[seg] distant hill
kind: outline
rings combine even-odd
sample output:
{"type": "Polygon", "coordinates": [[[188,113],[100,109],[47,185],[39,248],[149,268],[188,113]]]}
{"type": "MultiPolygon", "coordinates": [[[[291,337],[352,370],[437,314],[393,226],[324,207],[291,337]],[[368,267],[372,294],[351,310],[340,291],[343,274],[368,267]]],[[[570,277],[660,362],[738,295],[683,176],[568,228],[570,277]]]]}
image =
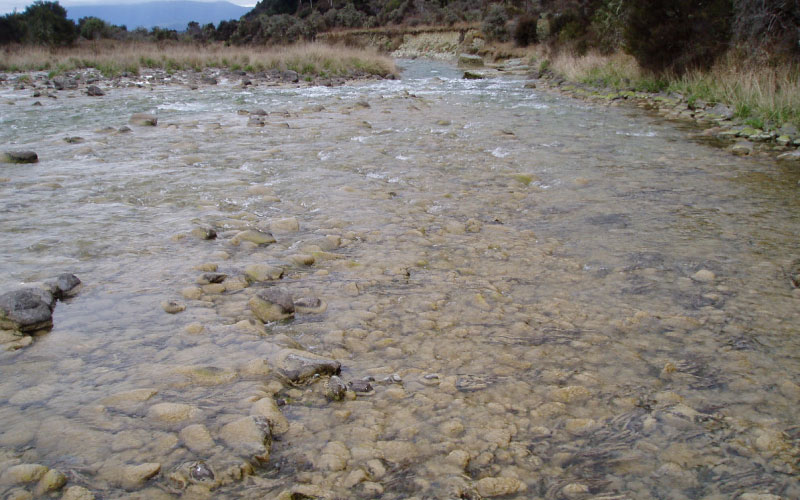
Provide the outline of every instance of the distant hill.
{"type": "Polygon", "coordinates": [[[216,25],[223,20],[238,19],[252,9],[227,2],[167,1],[157,1],[144,3],[111,5],[107,4],[73,6],[65,7],[67,11],[67,17],[77,22],[80,18],[93,16],[115,25],[124,25],[130,30],[140,27],[150,29],[156,26],[181,31],[185,30],[189,21],[195,21],[202,25],[210,23],[216,25]]]}

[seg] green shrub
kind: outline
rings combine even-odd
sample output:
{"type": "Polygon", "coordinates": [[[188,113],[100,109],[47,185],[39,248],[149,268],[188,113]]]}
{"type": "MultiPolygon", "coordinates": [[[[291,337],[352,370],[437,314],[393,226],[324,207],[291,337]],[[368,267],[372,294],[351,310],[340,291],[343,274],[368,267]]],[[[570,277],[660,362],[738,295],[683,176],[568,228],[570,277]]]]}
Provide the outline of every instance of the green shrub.
{"type": "Polygon", "coordinates": [[[675,0],[668,2],[660,0],[628,0],[628,20],[624,32],[625,45],[629,53],[634,56],[642,67],[655,73],[668,73],[681,74],[691,69],[707,69],[713,64],[714,60],[726,50],[730,39],[733,8],[731,0],[709,0],[701,2],[693,0],[675,0]]]}
{"type": "Polygon", "coordinates": [[[481,27],[482,32],[486,35],[489,40],[495,40],[503,42],[508,40],[509,33],[506,25],[508,21],[508,15],[505,8],[498,4],[493,4],[489,9],[483,20],[481,27]]]}

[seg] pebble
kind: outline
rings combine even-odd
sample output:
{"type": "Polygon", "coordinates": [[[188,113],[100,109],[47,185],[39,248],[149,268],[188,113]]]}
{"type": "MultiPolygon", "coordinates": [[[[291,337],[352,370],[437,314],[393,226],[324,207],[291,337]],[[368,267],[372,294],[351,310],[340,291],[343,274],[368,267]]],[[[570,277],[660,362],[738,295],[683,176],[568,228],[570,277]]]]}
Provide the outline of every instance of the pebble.
{"type": "Polygon", "coordinates": [[[67,488],[60,500],[95,500],[95,495],[85,488],[80,486],[72,486],[67,488]]]}
{"type": "Polygon", "coordinates": [[[278,280],[283,276],[284,272],[282,268],[273,266],[266,264],[250,264],[245,267],[244,272],[247,279],[251,282],[258,282],[278,280]]]}
{"type": "Polygon", "coordinates": [[[178,435],[188,449],[196,453],[201,454],[210,450],[214,447],[215,443],[208,429],[203,424],[193,424],[182,429],[178,435]]]}
{"type": "Polygon", "coordinates": [[[203,294],[203,292],[201,288],[194,286],[186,287],[181,290],[181,294],[185,299],[192,300],[197,300],[201,298],[203,294]]]}
{"type": "Polygon", "coordinates": [[[4,498],[6,500],[33,500],[33,494],[21,488],[15,488],[10,491],[4,498]]]}
{"type": "Polygon", "coordinates": [[[297,219],[293,217],[289,217],[291,218],[286,218],[272,221],[270,224],[270,231],[277,233],[291,233],[299,231],[299,223],[297,219]]]}
{"type": "Polygon", "coordinates": [[[344,398],[347,388],[343,380],[335,375],[331,376],[325,386],[325,394],[326,398],[332,401],[340,401],[344,398]]]}
{"type": "Polygon", "coordinates": [[[49,470],[46,466],[38,464],[20,464],[9,467],[0,477],[0,484],[21,484],[39,481],[49,470]]]}
{"type": "Polygon", "coordinates": [[[185,332],[192,335],[196,335],[200,334],[204,332],[205,328],[201,323],[194,322],[187,325],[184,329],[185,332]]]}
{"type": "Polygon", "coordinates": [[[227,274],[215,272],[204,272],[195,282],[200,285],[216,284],[220,284],[224,282],[227,278],[227,274]]]}
{"type": "Polygon", "coordinates": [[[250,414],[256,416],[261,417],[266,419],[273,433],[279,435],[288,432],[289,428],[289,422],[280,410],[275,400],[271,397],[267,397],[257,400],[251,407],[250,414]]]}
{"type": "Polygon", "coordinates": [[[126,489],[131,490],[141,487],[142,484],[159,473],[161,469],[161,464],[157,463],[145,463],[138,465],[132,465],[123,467],[119,475],[118,479],[121,486],[126,489]]]}
{"type": "Polygon", "coordinates": [[[705,283],[713,282],[716,278],[715,274],[709,270],[703,269],[696,272],[692,277],[693,280],[698,282],[705,283]]]}
{"type": "Polygon", "coordinates": [[[144,113],[134,113],[131,117],[129,122],[133,125],[144,126],[156,126],[158,121],[157,117],[155,115],[144,113]]]}
{"type": "Polygon", "coordinates": [[[362,469],[355,469],[348,474],[342,482],[342,486],[349,489],[352,488],[358,484],[367,481],[368,477],[366,472],[362,469]]]}
{"type": "Polygon", "coordinates": [[[596,421],[592,419],[584,418],[575,418],[573,419],[567,419],[565,423],[565,430],[572,434],[581,434],[592,431],[596,428],[596,421]]]}
{"type": "Polygon", "coordinates": [[[295,254],[288,257],[289,260],[296,265],[301,266],[310,266],[314,264],[315,260],[314,256],[307,254],[295,254]]]}
{"type": "Polygon", "coordinates": [[[237,246],[244,242],[249,242],[259,246],[272,244],[277,241],[271,233],[255,230],[247,230],[237,233],[231,240],[231,244],[237,246]]]}
{"type": "Polygon", "coordinates": [[[249,308],[258,319],[265,323],[287,319],[293,316],[295,311],[294,304],[291,295],[287,292],[283,290],[274,288],[268,288],[258,291],[248,302],[249,308]]]}
{"type": "Polygon", "coordinates": [[[190,234],[195,237],[202,240],[211,240],[216,239],[217,235],[216,230],[210,227],[204,226],[200,226],[192,229],[190,234]]]}
{"type": "Polygon", "coordinates": [[[588,486],[578,483],[572,483],[565,485],[562,489],[562,493],[565,497],[569,499],[578,498],[582,498],[590,492],[588,486]]]}
{"type": "Polygon", "coordinates": [[[361,394],[365,394],[370,393],[374,390],[372,386],[368,381],[364,380],[353,380],[348,383],[349,388],[354,392],[361,394]]]}
{"type": "Polygon", "coordinates": [[[201,289],[204,294],[213,295],[221,294],[227,290],[227,285],[222,283],[211,283],[213,284],[203,285],[201,289]]]}
{"type": "Polygon", "coordinates": [[[35,489],[35,493],[38,498],[48,493],[59,490],[67,483],[67,476],[58,470],[51,469],[45,473],[43,477],[40,480],[35,489]]]}
{"type": "Polygon", "coordinates": [[[166,313],[172,314],[176,314],[185,310],[186,309],[186,305],[180,302],[173,300],[166,300],[161,302],[161,306],[166,313]]]}
{"type": "Polygon", "coordinates": [[[147,413],[147,417],[152,420],[167,423],[174,423],[192,419],[200,415],[200,410],[190,405],[178,403],[159,403],[150,407],[147,413]]]}
{"type": "Polygon", "coordinates": [[[295,310],[297,313],[308,314],[319,314],[325,312],[327,308],[327,303],[316,297],[302,297],[294,301],[295,310]]]}
{"type": "Polygon", "coordinates": [[[452,451],[446,456],[445,461],[448,463],[456,466],[463,470],[466,469],[470,459],[470,455],[467,451],[458,449],[452,451]]]}
{"type": "Polygon", "coordinates": [[[347,466],[347,464],[351,457],[350,452],[344,443],[337,441],[331,441],[325,445],[320,456],[315,462],[315,464],[318,468],[329,471],[337,471],[344,470],[347,466]]]}
{"type": "Polygon", "coordinates": [[[486,497],[503,496],[521,492],[527,490],[527,485],[517,479],[509,477],[487,477],[479,480],[476,484],[476,489],[481,496],[486,497]]]}
{"type": "Polygon", "coordinates": [[[551,392],[551,397],[556,400],[565,403],[579,402],[588,399],[591,394],[589,390],[582,386],[568,386],[552,390],[551,392]]]}
{"type": "Polygon", "coordinates": [[[265,418],[253,416],[246,416],[227,424],[220,429],[220,438],[234,451],[248,458],[252,458],[263,462],[269,460],[269,455],[271,443],[271,434],[269,424],[265,418]]]}

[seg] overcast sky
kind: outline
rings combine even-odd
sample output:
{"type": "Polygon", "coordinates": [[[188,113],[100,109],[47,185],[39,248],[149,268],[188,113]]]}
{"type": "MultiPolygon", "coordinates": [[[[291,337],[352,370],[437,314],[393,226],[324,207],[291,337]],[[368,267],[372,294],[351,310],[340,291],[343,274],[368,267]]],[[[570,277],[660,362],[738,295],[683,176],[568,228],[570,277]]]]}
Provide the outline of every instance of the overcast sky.
{"type": "MultiPolygon", "coordinates": [[[[155,0],[73,0],[62,0],[58,2],[65,7],[80,5],[103,4],[111,5],[112,4],[137,3],[142,3],[155,0]]],[[[10,13],[16,8],[18,12],[24,11],[28,5],[32,4],[35,0],[0,0],[0,14],[10,13]]],[[[223,0],[236,4],[251,7],[257,3],[257,0],[223,0]]],[[[220,1],[218,0],[197,0],[200,1],[220,1]]]]}

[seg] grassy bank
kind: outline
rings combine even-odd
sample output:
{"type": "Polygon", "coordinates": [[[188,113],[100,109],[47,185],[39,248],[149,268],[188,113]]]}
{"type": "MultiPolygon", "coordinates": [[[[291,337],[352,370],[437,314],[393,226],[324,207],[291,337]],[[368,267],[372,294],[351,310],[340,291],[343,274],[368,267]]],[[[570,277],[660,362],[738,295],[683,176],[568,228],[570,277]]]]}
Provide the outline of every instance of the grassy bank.
{"type": "Polygon", "coordinates": [[[301,74],[327,76],[346,76],[355,72],[384,76],[395,73],[396,69],[392,60],[373,51],[311,43],[280,47],[227,46],[220,44],[203,45],[186,43],[161,44],[145,42],[118,42],[108,40],[99,42],[86,41],[73,47],[51,50],[43,47],[17,46],[4,48],[0,60],[0,71],[13,72],[36,71],[49,71],[53,76],[67,71],[85,68],[95,68],[109,78],[126,72],[136,74],[145,69],[161,69],[169,71],[195,70],[200,71],[206,68],[216,68],[254,72],[276,69],[296,71],[301,74]]]}
{"type": "Polygon", "coordinates": [[[783,65],[773,66],[746,61],[732,54],[724,58],[708,71],[694,71],[679,77],[669,75],[657,78],[641,70],[633,57],[620,53],[608,56],[594,53],[578,56],[565,52],[549,55],[540,49],[533,49],[529,56],[541,68],[548,68],[568,80],[620,90],[632,90],[650,92],[673,92],[682,94],[690,103],[700,100],[710,103],[723,103],[734,111],[736,117],[751,126],[762,129],[775,129],[787,124],[800,128],[800,68],[796,65],[783,65]]]}

